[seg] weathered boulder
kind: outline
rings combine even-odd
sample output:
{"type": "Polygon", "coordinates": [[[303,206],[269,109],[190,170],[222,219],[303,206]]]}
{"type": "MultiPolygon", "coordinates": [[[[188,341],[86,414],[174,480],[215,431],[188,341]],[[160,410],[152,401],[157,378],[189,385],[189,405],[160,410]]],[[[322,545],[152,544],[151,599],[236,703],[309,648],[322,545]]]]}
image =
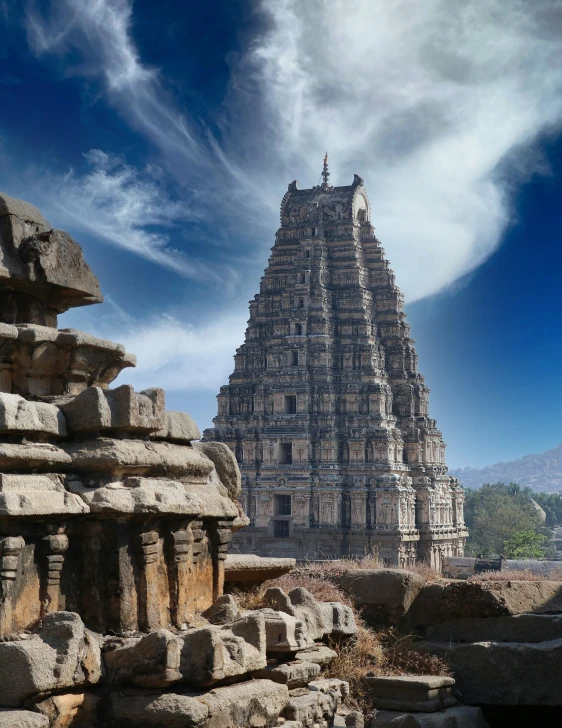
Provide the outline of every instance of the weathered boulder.
{"type": "Polygon", "coordinates": [[[66,422],[63,414],[56,405],[40,402],[30,402],[19,395],[4,392],[0,392],[0,432],[10,432],[16,434],[39,434],[56,437],[66,436],[67,432],[66,422]]]}
{"type": "Polygon", "coordinates": [[[213,626],[196,629],[185,634],[180,656],[180,670],[183,680],[195,685],[208,686],[221,680],[264,668],[267,664],[266,655],[266,629],[264,617],[260,613],[250,612],[238,620],[224,627],[213,626]]]}
{"type": "Polygon", "coordinates": [[[268,580],[277,578],[294,569],[296,565],[296,560],[292,558],[274,558],[262,557],[251,554],[228,554],[225,563],[225,581],[230,585],[235,584],[239,586],[246,584],[249,586],[260,584],[268,580]]]}
{"type": "Polygon", "coordinates": [[[516,705],[562,705],[562,682],[559,677],[562,670],[562,638],[552,641],[533,643],[488,642],[467,643],[429,642],[421,643],[420,647],[446,660],[454,674],[465,703],[473,704],[516,705]]]}
{"type": "Polygon", "coordinates": [[[51,229],[49,224],[37,208],[25,202],[0,193],[0,279],[9,279],[9,284],[3,294],[7,301],[2,303],[2,319],[8,323],[22,323],[31,319],[38,323],[56,325],[56,320],[50,312],[60,313],[71,307],[85,305],[102,301],[98,281],[85,261],[80,246],[64,231],[51,229]],[[40,310],[40,302],[46,310],[40,310]]]}
{"type": "Polygon", "coordinates": [[[289,694],[287,686],[267,680],[260,679],[241,683],[227,687],[221,687],[199,696],[199,700],[208,708],[209,718],[206,728],[239,728],[243,726],[258,726],[262,728],[269,728],[277,725],[279,716],[289,701],[289,694]]]}
{"type": "Polygon", "coordinates": [[[362,712],[353,710],[349,712],[345,717],[345,724],[346,728],[364,728],[364,717],[362,712]]]}
{"type": "Polygon", "coordinates": [[[351,608],[339,602],[318,602],[321,610],[326,628],[326,634],[334,638],[347,637],[357,634],[357,626],[353,612],[351,608]]]}
{"type": "Polygon", "coordinates": [[[395,624],[408,610],[424,586],[425,580],[417,574],[399,569],[363,569],[350,571],[341,578],[342,588],[348,593],[356,606],[361,609],[362,614],[367,622],[375,626],[386,624],[395,624]]]}
{"type": "Polygon", "coordinates": [[[93,386],[84,390],[75,398],[61,406],[66,418],[69,431],[73,434],[80,434],[92,431],[115,430],[146,434],[160,430],[164,424],[165,400],[164,390],[156,388],[149,389],[136,393],[131,385],[122,385],[114,389],[103,389],[93,386]]]}
{"type": "Polygon", "coordinates": [[[287,685],[290,689],[303,686],[314,680],[320,675],[321,669],[320,664],[298,660],[285,663],[269,665],[265,668],[254,673],[254,677],[268,679],[287,685]]]}
{"type": "Polygon", "coordinates": [[[178,636],[166,630],[157,630],[141,638],[133,638],[121,641],[121,645],[110,642],[106,645],[102,654],[107,674],[107,681],[111,684],[131,684],[148,687],[164,687],[181,680],[180,665],[180,656],[181,644],[178,636]]]}
{"type": "Polygon", "coordinates": [[[268,608],[259,609],[265,620],[265,624],[267,647],[267,653],[270,654],[296,652],[313,646],[314,642],[309,636],[305,623],[289,614],[268,608]]]}
{"type": "Polygon", "coordinates": [[[110,698],[111,712],[113,720],[112,724],[126,728],[133,726],[160,728],[203,728],[208,726],[209,708],[195,696],[170,693],[159,695],[152,692],[148,694],[139,691],[125,690],[117,692],[112,692],[110,698]]]}
{"type": "Polygon", "coordinates": [[[34,707],[47,717],[50,728],[98,728],[99,722],[97,711],[101,698],[93,693],[89,692],[69,693],[54,695],[39,702],[34,707]]]}
{"type": "Polygon", "coordinates": [[[402,711],[395,711],[379,710],[369,724],[369,728],[489,728],[489,727],[480,708],[461,705],[449,708],[441,712],[435,713],[406,713],[402,711]]]}
{"type": "Polygon", "coordinates": [[[17,517],[56,514],[80,514],[89,512],[89,507],[80,497],[67,491],[63,483],[64,476],[56,474],[9,474],[1,473],[0,478],[0,515],[17,517]]]}
{"type": "Polygon", "coordinates": [[[470,617],[484,618],[498,616],[506,616],[529,613],[540,614],[554,614],[562,612],[562,583],[552,582],[499,581],[475,582],[458,581],[426,585],[419,593],[399,626],[403,630],[423,629],[433,625],[470,617]]]}
{"type": "Polygon", "coordinates": [[[320,604],[315,600],[312,594],[303,588],[295,588],[288,594],[278,587],[271,587],[265,591],[263,602],[272,608],[286,613],[300,620],[305,624],[308,635],[313,641],[320,640],[328,631],[328,627],[325,622],[320,604]]]}
{"type": "Polygon", "coordinates": [[[283,714],[288,721],[298,721],[304,726],[311,727],[324,721],[331,721],[341,705],[349,695],[349,683],[333,678],[309,682],[308,689],[303,689],[301,693],[297,690],[290,698],[283,714]]]}
{"type": "Polygon", "coordinates": [[[217,625],[224,625],[239,619],[241,615],[237,605],[231,594],[225,594],[217,599],[210,608],[203,612],[201,615],[211,623],[217,625]]]}
{"type": "Polygon", "coordinates": [[[90,440],[62,443],[61,447],[71,456],[73,468],[78,471],[103,472],[120,474],[140,471],[145,476],[180,478],[205,486],[214,467],[210,460],[191,447],[160,441],[148,441],[137,439],[117,439],[100,437],[90,440]]]}
{"type": "Polygon", "coordinates": [[[318,602],[309,591],[301,587],[296,587],[287,594],[281,589],[277,587],[271,587],[264,593],[264,603],[274,609],[287,613],[299,619],[306,625],[308,636],[313,640],[319,640],[328,635],[336,637],[351,636],[357,632],[357,628],[352,610],[348,607],[338,602],[318,602]]]}
{"type": "Polygon", "coordinates": [[[192,444],[195,449],[201,452],[214,463],[220,481],[227,490],[229,496],[233,501],[237,498],[241,490],[241,477],[236,458],[234,454],[228,446],[221,442],[197,442],[192,444]]]}
{"type": "MultiPolygon", "coordinates": [[[[196,494],[185,487],[183,482],[162,478],[125,477],[123,481],[114,481],[98,487],[85,485],[83,481],[75,477],[67,479],[67,487],[78,496],[92,513],[124,514],[143,513],[175,513],[189,515],[196,515],[204,512],[207,493],[196,494]]],[[[215,498],[220,504],[225,517],[232,517],[234,509],[229,499],[223,498],[217,493],[215,498]]]]}
{"type": "Polygon", "coordinates": [[[211,626],[195,629],[177,635],[165,630],[158,630],[139,639],[127,640],[124,646],[104,652],[104,660],[107,670],[108,681],[112,684],[128,684],[145,687],[164,687],[180,681],[199,686],[208,686],[225,679],[248,673],[266,667],[266,646],[264,617],[258,612],[252,612],[227,626],[211,626]]]}
{"type": "Polygon", "coordinates": [[[426,632],[426,638],[431,641],[474,642],[492,641],[497,642],[522,642],[533,643],[554,640],[562,638],[562,615],[544,615],[523,614],[505,617],[466,618],[440,624],[428,628],[426,632]]]}
{"type": "Polygon", "coordinates": [[[201,435],[198,427],[189,414],[183,412],[166,410],[164,420],[164,426],[158,431],[151,433],[151,437],[155,439],[164,439],[169,441],[182,442],[189,442],[200,439],[201,435]]]}
{"type": "Polygon", "coordinates": [[[62,449],[50,443],[28,442],[4,443],[0,444],[0,467],[4,470],[13,470],[18,471],[31,469],[35,472],[47,472],[69,466],[72,462],[71,457],[62,449]]]}
{"type": "Polygon", "coordinates": [[[19,707],[27,697],[46,691],[67,689],[97,683],[101,676],[100,650],[96,640],[86,628],[78,614],[69,612],[53,612],[45,616],[39,631],[25,639],[0,643],[0,705],[7,707],[19,707]]]}
{"type": "Polygon", "coordinates": [[[383,677],[368,677],[364,678],[374,705],[377,709],[422,712],[430,713],[443,710],[458,703],[452,691],[456,681],[452,677],[438,676],[385,676],[383,677]]]}
{"type": "Polygon", "coordinates": [[[323,645],[315,645],[315,646],[306,650],[295,653],[295,659],[305,662],[314,662],[323,667],[327,666],[332,663],[337,656],[337,653],[333,650],[323,645]]]}
{"type": "Polygon", "coordinates": [[[49,719],[44,715],[35,712],[24,710],[8,710],[0,709],[0,728],[49,728],[49,719]]]}

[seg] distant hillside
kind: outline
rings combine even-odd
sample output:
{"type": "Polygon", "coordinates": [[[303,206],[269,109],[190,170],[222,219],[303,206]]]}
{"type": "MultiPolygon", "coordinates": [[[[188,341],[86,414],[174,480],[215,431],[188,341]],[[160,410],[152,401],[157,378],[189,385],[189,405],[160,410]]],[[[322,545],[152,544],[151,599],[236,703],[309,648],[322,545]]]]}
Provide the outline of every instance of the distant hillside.
{"type": "Polygon", "coordinates": [[[462,485],[472,488],[478,488],[484,483],[502,482],[506,483],[517,482],[521,487],[528,486],[538,492],[551,492],[562,491],[562,442],[558,447],[539,454],[528,455],[520,459],[505,463],[501,462],[479,469],[468,467],[449,471],[452,475],[458,478],[462,485]]]}

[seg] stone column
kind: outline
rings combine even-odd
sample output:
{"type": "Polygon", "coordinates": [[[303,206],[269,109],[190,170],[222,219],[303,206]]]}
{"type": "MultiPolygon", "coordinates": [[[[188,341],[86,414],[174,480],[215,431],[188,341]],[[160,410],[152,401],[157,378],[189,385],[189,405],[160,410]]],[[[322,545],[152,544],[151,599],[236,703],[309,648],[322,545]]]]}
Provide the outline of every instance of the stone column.
{"type": "Polygon", "coordinates": [[[169,561],[169,572],[171,607],[171,621],[178,629],[185,623],[189,622],[193,615],[190,611],[190,592],[192,588],[192,556],[193,534],[189,526],[189,521],[185,520],[178,524],[177,528],[171,530],[171,557],[169,561]]]}
{"type": "Polygon", "coordinates": [[[201,520],[191,521],[191,530],[193,535],[192,556],[193,571],[191,592],[192,596],[191,602],[193,611],[202,611],[212,605],[213,583],[213,571],[212,548],[210,553],[210,545],[207,536],[206,524],[201,520]]]}
{"type": "Polygon", "coordinates": [[[231,521],[214,521],[213,526],[213,601],[223,594],[224,588],[224,581],[225,561],[232,538],[232,525],[231,521]]]}
{"type": "Polygon", "coordinates": [[[161,596],[159,588],[159,559],[160,547],[158,530],[147,530],[139,533],[138,538],[140,549],[140,559],[139,592],[141,609],[139,616],[139,626],[144,631],[151,631],[166,626],[161,620],[161,596]]]}
{"type": "Polygon", "coordinates": [[[26,543],[22,536],[12,536],[0,539],[0,551],[1,555],[0,562],[0,638],[9,635],[13,629],[13,615],[12,592],[14,583],[18,575],[19,565],[19,556],[26,543]]]}
{"type": "Polygon", "coordinates": [[[64,534],[56,534],[44,537],[42,541],[46,560],[46,573],[42,580],[41,596],[42,608],[41,612],[42,616],[47,613],[58,611],[65,608],[61,603],[61,594],[60,589],[61,573],[64,562],[65,554],[68,549],[69,543],[68,536],[64,534]]]}

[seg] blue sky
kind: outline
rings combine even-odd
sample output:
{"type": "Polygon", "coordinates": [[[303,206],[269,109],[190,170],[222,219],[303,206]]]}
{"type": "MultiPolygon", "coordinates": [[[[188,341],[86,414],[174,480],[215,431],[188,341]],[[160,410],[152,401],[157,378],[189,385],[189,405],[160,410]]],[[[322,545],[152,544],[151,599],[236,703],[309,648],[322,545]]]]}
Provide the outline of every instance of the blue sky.
{"type": "Polygon", "coordinates": [[[63,315],[60,323],[121,341],[138,356],[139,367],[121,377],[139,387],[164,386],[169,408],[189,410],[202,427],[210,425],[219,386],[227,381],[235,348],[243,341],[248,301],[257,290],[277,228],[279,204],[288,182],[297,178],[303,187],[316,184],[326,148],[334,184],[349,184],[355,172],[365,178],[375,226],[403,290],[423,372],[432,391],[431,411],[444,433],[451,467],[479,466],[553,448],[562,440],[559,414],[562,409],[560,212],[562,200],[562,7],[547,0],[471,0],[467,2],[395,0],[225,0],[208,3],[136,0],[59,0],[52,2],[0,2],[0,190],[36,203],[54,226],[69,230],[82,245],[107,297],[104,304],[63,315]]]}

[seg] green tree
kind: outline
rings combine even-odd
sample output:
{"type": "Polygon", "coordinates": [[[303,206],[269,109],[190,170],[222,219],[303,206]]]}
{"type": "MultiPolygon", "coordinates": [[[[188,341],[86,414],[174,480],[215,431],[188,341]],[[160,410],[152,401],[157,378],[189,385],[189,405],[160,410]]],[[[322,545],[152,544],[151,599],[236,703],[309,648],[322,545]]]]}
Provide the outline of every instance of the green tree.
{"type": "Polygon", "coordinates": [[[465,519],[469,532],[467,551],[472,554],[505,554],[511,539],[522,533],[540,534],[542,525],[535,509],[529,501],[529,496],[514,484],[487,483],[477,490],[467,489],[465,499],[465,519]]]}
{"type": "Polygon", "coordinates": [[[546,536],[531,530],[524,530],[515,533],[504,542],[504,553],[508,558],[517,559],[540,559],[545,557],[548,553],[547,540],[546,536]]]}

